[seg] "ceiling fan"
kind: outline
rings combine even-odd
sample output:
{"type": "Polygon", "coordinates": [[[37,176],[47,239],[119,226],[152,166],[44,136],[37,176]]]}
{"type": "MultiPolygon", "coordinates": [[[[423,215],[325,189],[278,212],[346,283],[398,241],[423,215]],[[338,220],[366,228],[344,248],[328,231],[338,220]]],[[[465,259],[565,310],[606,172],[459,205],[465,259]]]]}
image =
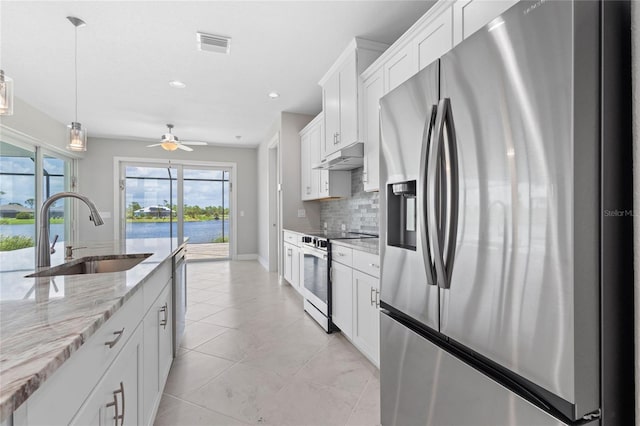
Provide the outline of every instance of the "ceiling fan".
{"type": "Polygon", "coordinates": [[[166,125],[169,130],[169,132],[162,135],[160,143],[149,145],[146,147],[153,147],[160,146],[164,149],[168,151],[173,151],[177,149],[181,149],[187,151],[193,151],[193,149],[186,145],[190,145],[194,146],[198,145],[202,146],[208,144],[205,142],[198,142],[194,141],[186,142],[180,142],[177,136],[172,133],[173,124],[168,124],[166,125]]]}

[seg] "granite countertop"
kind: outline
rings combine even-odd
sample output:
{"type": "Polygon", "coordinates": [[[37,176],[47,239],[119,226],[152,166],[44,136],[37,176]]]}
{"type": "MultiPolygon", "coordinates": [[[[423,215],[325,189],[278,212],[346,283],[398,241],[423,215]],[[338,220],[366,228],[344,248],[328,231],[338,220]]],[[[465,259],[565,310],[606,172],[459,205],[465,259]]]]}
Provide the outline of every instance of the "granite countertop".
{"type": "Polygon", "coordinates": [[[330,240],[332,244],[336,244],[351,248],[357,250],[377,255],[379,255],[379,238],[364,238],[360,239],[347,239],[343,240],[337,239],[330,240]]]}
{"type": "MultiPolygon", "coordinates": [[[[75,244],[74,258],[89,256],[116,254],[154,253],[138,265],[126,271],[120,272],[35,278],[23,277],[33,272],[34,248],[0,253],[0,261],[5,269],[13,270],[0,273],[0,420],[1,423],[32,394],[137,291],[155,269],[178,250],[177,239],[161,238],[105,242],[81,242],[75,244]]],[[[52,266],[64,263],[64,248],[59,246],[57,251],[52,257],[52,266]]]]}

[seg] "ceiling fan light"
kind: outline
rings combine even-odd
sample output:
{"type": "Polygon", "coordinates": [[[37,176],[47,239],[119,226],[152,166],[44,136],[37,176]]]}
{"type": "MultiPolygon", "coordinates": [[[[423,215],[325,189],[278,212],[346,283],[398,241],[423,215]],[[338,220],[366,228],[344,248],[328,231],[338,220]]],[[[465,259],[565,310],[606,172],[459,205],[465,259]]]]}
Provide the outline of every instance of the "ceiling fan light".
{"type": "Polygon", "coordinates": [[[161,147],[165,150],[170,151],[174,151],[178,149],[178,145],[175,141],[171,140],[165,140],[161,143],[161,147]]]}
{"type": "Polygon", "coordinates": [[[87,151],[87,134],[86,129],[82,129],[81,123],[73,122],[68,126],[69,130],[68,137],[69,142],[66,148],[72,151],[87,151]]]}
{"type": "Polygon", "coordinates": [[[0,70],[0,116],[9,116],[13,115],[13,80],[5,75],[3,70],[0,70]]]}

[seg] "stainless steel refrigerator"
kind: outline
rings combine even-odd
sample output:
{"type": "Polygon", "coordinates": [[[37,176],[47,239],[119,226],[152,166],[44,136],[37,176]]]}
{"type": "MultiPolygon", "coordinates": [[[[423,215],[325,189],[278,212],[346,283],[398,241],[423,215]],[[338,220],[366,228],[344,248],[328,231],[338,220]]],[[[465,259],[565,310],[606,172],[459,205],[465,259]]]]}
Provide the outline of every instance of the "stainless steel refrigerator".
{"type": "Polygon", "coordinates": [[[599,424],[614,425],[634,424],[632,189],[631,179],[629,2],[544,0],[522,1],[381,99],[380,215],[381,231],[381,419],[383,425],[434,425],[439,426],[599,424]]]}

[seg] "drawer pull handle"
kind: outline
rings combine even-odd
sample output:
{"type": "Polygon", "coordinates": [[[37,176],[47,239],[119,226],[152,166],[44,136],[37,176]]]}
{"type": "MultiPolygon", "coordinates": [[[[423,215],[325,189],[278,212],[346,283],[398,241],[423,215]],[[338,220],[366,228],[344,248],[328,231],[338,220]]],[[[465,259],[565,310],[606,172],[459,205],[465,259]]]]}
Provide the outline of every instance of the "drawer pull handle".
{"type": "Polygon", "coordinates": [[[125,408],[125,404],[124,387],[123,382],[120,382],[120,389],[113,391],[113,402],[106,404],[108,408],[113,406],[115,409],[115,416],[113,417],[115,426],[118,426],[118,420],[120,420],[120,426],[123,426],[124,422],[125,408]],[[119,412],[117,396],[119,392],[121,395],[122,405],[122,413],[119,412]]]}
{"type": "Polygon", "coordinates": [[[161,312],[163,313],[163,318],[160,322],[160,324],[165,330],[168,320],[168,306],[166,302],[165,303],[161,308],[160,311],[161,312]]]}
{"type": "Polygon", "coordinates": [[[114,340],[106,342],[105,341],[105,345],[109,346],[109,348],[111,348],[116,345],[122,336],[124,331],[124,327],[123,326],[122,330],[114,332],[112,333],[117,336],[114,340]]]}
{"type": "Polygon", "coordinates": [[[337,254],[340,256],[345,256],[345,253],[338,252],[337,254]]]}
{"type": "Polygon", "coordinates": [[[371,287],[370,290],[370,305],[373,306],[375,305],[376,301],[375,297],[376,292],[375,288],[371,287]]]}
{"type": "Polygon", "coordinates": [[[369,267],[370,266],[374,268],[378,269],[381,267],[378,265],[373,263],[369,263],[369,267]]]}

